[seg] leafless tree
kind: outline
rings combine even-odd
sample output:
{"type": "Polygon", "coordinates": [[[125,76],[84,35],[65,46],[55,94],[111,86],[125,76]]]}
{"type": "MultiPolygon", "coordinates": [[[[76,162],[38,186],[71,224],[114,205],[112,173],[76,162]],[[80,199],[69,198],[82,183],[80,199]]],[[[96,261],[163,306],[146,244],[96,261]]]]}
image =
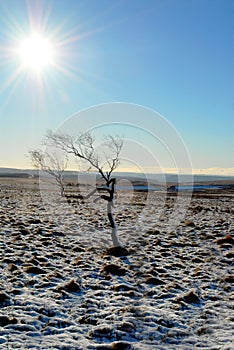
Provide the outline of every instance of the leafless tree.
{"type": "Polygon", "coordinates": [[[112,177],[113,172],[118,166],[120,161],[119,158],[123,145],[123,138],[110,136],[105,137],[104,141],[102,154],[95,149],[95,140],[91,133],[87,132],[81,135],[75,140],[70,135],[59,133],[53,133],[52,131],[48,131],[46,135],[45,142],[48,145],[59,148],[69,154],[73,155],[88,165],[90,170],[97,171],[105,182],[105,186],[97,187],[84,198],[88,198],[96,192],[100,195],[96,200],[102,199],[107,201],[107,214],[111,227],[111,235],[114,247],[121,247],[117,232],[117,226],[114,219],[112,210],[116,186],[116,179],[112,177]],[[106,194],[101,194],[104,190],[106,194]]]}
{"type": "Polygon", "coordinates": [[[44,151],[40,150],[32,150],[30,151],[29,152],[29,159],[30,157],[32,163],[35,168],[43,171],[50,175],[55,179],[56,183],[60,189],[61,193],[61,196],[64,196],[63,174],[67,167],[68,160],[68,156],[64,154],[62,158],[61,156],[61,152],[60,154],[54,150],[49,152],[44,151]]]}

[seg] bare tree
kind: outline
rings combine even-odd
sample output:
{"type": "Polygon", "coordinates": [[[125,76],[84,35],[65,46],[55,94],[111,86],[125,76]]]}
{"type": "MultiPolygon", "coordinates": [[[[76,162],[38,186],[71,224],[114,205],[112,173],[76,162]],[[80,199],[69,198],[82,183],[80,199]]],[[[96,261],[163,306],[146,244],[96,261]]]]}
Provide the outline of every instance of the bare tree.
{"type": "Polygon", "coordinates": [[[107,214],[111,227],[111,235],[114,247],[120,247],[121,245],[117,233],[117,226],[114,219],[112,211],[116,184],[116,179],[112,177],[112,174],[119,164],[119,156],[123,146],[123,139],[119,137],[107,136],[104,141],[104,149],[103,154],[97,153],[95,149],[95,140],[91,133],[87,132],[81,135],[75,140],[70,135],[58,133],[53,133],[52,131],[48,131],[46,135],[45,142],[48,145],[59,148],[69,154],[76,156],[80,160],[88,164],[89,168],[88,170],[93,170],[97,171],[105,182],[105,186],[98,187],[85,197],[83,198],[88,198],[97,191],[99,194],[97,200],[102,199],[107,201],[107,214]],[[101,191],[105,191],[106,195],[101,195],[101,191]]]}
{"type": "Polygon", "coordinates": [[[64,196],[63,174],[67,167],[68,160],[68,156],[66,155],[62,157],[60,156],[62,155],[55,151],[48,152],[40,150],[32,150],[30,151],[29,152],[29,159],[30,157],[32,163],[35,168],[43,171],[50,175],[55,179],[56,183],[60,189],[61,193],[61,196],[64,196]]]}

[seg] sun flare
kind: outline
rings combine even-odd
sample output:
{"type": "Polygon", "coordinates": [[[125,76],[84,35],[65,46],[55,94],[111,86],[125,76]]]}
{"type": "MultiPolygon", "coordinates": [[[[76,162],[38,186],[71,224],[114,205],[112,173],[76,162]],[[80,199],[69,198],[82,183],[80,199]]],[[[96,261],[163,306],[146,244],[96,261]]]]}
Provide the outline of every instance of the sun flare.
{"type": "Polygon", "coordinates": [[[37,71],[41,71],[43,69],[47,66],[53,64],[53,48],[51,43],[45,38],[37,34],[34,34],[20,42],[19,49],[18,53],[23,65],[37,71]]]}
{"type": "Polygon", "coordinates": [[[79,59],[74,65],[74,57],[77,57],[77,42],[89,33],[83,32],[79,32],[76,24],[66,30],[64,25],[59,22],[56,25],[56,22],[50,21],[52,8],[51,5],[45,5],[44,2],[30,1],[26,1],[25,21],[22,21],[16,12],[16,17],[9,12],[6,17],[6,30],[5,28],[6,37],[0,47],[0,67],[6,67],[7,71],[6,77],[0,87],[0,94],[8,90],[9,102],[11,96],[25,84],[33,88],[43,101],[48,93],[50,86],[59,80],[54,78],[61,75],[80,82],[80,70],[79,59]],[[50,25],[53,22],[54,26],[50,25]]]}

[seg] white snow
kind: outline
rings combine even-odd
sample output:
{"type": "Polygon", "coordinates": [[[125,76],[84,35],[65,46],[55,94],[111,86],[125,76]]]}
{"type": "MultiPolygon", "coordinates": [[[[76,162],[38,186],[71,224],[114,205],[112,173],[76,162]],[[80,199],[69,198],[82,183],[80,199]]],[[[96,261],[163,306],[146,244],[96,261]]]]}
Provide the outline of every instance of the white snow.
{"type": "Polygon", "coordinates": [[[63,211],[63,203],[53,200],[53,192],[49,197],[49,209],[42,200],[35,179],[19,183],[0,182],[0,273],[0,349],[163,349],[233,349],[233,253],[233,241],[219,242],[220,239],[234,233],[233,208],[234,197],[226,196],[195,196],[192,200],[185,219],[178,227],[173,229],[167,225],[167,220],[174,208],[174,197],[167,197],[165,204],[158,193],[152,194],[146,208],[144,193],[135,194],[130,199],[127,193],[118,196],[114,210],[115,219],[119,229],[119,237],[131,254],[124,257],[115,257],[106,254],[106,250],[112,242],[104,205],[95,206],[92,202],[82,203],[67,203],[63,211]],[[104,267],[112,264],[120,268],[120,273],[117,268],[110,273],[104,267]]]}

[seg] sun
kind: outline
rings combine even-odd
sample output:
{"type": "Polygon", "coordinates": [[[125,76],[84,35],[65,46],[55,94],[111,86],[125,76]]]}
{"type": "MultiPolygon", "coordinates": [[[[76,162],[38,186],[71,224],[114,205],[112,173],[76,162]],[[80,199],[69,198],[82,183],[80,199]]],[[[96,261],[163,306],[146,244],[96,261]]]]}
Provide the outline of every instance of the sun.
{"type": "Polygon", "coordinates": [[[25,1],[25,11],[22,11],[23,18],[16,12],[16,18],[10,11],[6,13],[5,19],[0,12],[0,21],[4,19],[5,27],[4,32],[0,34],[1,38],[0,51],[0,72],[6,78],[1,82],[0,89],[0,94],[8,90],[8,96],[6,104],[19,90],[21,86],[27,86],[32,87],[41,99],[44,99],[53,84],[59,83],[58,77],[64,76],[80,83],[83,72],[81,72],[82,55],[80,51],[79,41],[92,33],[92,29],[90,32],[82,31],[82,24],[73,23],[71,27],[67,27],[68,19],[64,18],[64,21],[56,23],[56,18],[51,18],[53,6],[51,2],[37,1],[25,1]]]}
{"type": "Polygon", "coordinates": [[[53,64],[53,60],[54,56],[53,47],[49,40],[38,34],[33,34],[30,36],[20,41],[19,45],[18,54],[23,66],[30,68],[35,71],[41,71],[46,67],[53,64]]]}

